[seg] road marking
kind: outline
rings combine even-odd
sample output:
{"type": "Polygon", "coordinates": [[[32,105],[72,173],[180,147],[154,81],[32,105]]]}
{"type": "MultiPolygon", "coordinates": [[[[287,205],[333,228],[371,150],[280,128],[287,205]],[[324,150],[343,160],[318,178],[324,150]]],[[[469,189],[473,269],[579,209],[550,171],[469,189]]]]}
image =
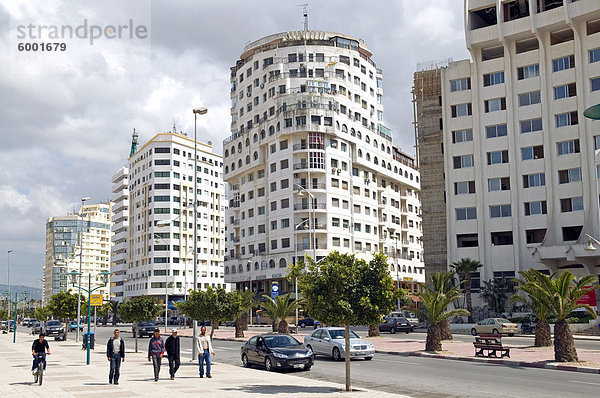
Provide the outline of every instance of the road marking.
{"type": "Polygon", "coordinates": [[[569,380],[569,382],[576,383],[584,384],[595,385],[600,385],[600,383],[587,382],[581,381],[569,380]]]}

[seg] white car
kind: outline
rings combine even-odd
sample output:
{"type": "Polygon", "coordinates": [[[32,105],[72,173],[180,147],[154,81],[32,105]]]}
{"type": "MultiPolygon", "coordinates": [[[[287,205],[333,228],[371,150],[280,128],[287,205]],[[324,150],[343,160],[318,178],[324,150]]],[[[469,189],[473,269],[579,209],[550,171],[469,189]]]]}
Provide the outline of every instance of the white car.
{"type": "MultiPolygon", "coordinates": [[[[304,338],[304,343],[307,348],[311,349],[315,355],[324,355],[332,357],[335,361],[342,360],[345,356],[345,332],[344,328],[336,327],[329,327],[327,328],[318,328],[304,338]]],[[[371,360],[375,354],[375,350],[373,344],[360,338],[357,334],[350,330],[350,354],[351,358],[363,358],[366,360],[371,360]]]]}

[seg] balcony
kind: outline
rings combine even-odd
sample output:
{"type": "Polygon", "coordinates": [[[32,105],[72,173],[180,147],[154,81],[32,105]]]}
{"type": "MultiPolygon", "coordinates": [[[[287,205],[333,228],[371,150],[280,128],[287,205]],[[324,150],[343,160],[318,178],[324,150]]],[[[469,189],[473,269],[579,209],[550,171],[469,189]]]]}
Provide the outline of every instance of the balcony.
{"type": "Polygon", "coordinates": [[[315,183],[307,184],[303,184],[299,182],[296,181],[294,182],[295,186],[299,186],[307,190],[326,190],[327,188],[326,184],[325,183],[321,183],[313,184],[315,183]]]}
{"type": "MultiPolygon", "coordinates": [[[[296,249],[300,251],[300,250],[309,251],[313,249],[313,247],[312,243],[308,244],[303,243],[299,243],[297,244],[296,245],[296,249]]],[[[328,249],[327,244],[319,243],[316,245],[316,249],[322,250],[323,249],[328,249]]]]}
{"type": "MultiPolygon", "coordinates": [[[[311,206],[307,203],[295,203],[294,206],[294,210],[311,210],[311,206]]],[[[312,206],[313,209],[318,210],[326,210],[326,204],[324,203],[316,203],[318,204],[312,206]]]]}
{"type": "Polygon", "coordinates": [[[235,243],[239,243],[240,242],[240,238],[238,237],[234,237],[230,238],[231,241],[235,243]]]}
{"type": "Polygon", "coordinates": [[[314,164],[314,163],[309,165],[308,163],[296,163],[292,166],[294,171],[301,170],[306,170],[310,169],[314,171],[325,172],[325,168],[324,164],[314,164]]]}
{"type": "Polygon", "coordinates": [[[232,223],[234,226],[238,226],[240,223],[240,219],[234,219],[232,223]]]}

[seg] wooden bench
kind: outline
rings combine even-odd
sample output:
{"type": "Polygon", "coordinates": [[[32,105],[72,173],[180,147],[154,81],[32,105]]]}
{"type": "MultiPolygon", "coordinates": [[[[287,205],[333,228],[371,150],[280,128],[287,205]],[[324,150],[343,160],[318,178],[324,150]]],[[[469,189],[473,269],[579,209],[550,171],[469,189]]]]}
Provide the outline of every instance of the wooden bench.
{"type": "Polygon", "coordinates": [[[474,347],[475,349],[475,356],[479,357],[483,357],[485,352],[487,351],[487,356],[497,358],[497,351],[501,354],[500,358],[509,357],[510,359],[510,349],[502,346],[501,335],[487,334],[481,334],[475,337],[474,347]]]}

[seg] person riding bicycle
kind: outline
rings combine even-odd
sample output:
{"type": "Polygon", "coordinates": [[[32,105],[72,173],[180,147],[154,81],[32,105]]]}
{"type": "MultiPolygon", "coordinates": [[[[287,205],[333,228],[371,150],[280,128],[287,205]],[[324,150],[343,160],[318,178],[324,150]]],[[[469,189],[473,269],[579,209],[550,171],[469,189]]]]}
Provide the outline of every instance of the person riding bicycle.
{"type": "MultiPolygon", "coordinates": [[[[32,374],[36,375],[37,373],[40,356],[47,353],[49,356],[50,350],[48,342],[45,339],[45,333],[40,333],[38,339],[34,340],[32,347],[33,362],[32,369],[32,374]]],[[[46,371],[46,361],[44,361],[44,371],[46,371]]]]}

